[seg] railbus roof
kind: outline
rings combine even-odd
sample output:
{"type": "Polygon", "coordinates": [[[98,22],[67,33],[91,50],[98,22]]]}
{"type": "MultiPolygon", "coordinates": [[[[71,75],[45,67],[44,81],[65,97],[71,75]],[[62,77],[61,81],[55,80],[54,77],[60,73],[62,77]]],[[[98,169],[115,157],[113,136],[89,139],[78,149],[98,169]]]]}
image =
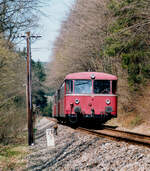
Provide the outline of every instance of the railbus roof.
{"type": "Polygon", "coordinates": [[[92,74],[95,78],[95,80],[117,80],[117,77],[115,75],[99,72],[77,72],[79,73],[74,73],[68,74],[65,78],[65,80],[76,79],[91,79],[92,74]]]}

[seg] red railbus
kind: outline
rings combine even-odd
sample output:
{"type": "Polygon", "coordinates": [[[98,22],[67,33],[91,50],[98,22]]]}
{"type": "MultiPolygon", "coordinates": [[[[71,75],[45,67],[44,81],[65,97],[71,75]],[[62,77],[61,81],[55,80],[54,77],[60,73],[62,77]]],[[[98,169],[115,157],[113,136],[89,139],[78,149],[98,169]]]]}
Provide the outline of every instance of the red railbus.
{"type": "Polygon", "coordinates": [[[65,77],[64,81],[60,87],[56,92],[54,96],[53,111],[53,117],[57,118],[59,120],[64,120],[71,123],[75,123],[80,121],[81,120],[95,120],[101,123],[103,123],[114,117],[117,117],[117,97],[116,93],[117,87],[117,77],[113,75],[105,73],[95,72],[81,72],[79,73],[75,73],[69,74],[65,77]]]}

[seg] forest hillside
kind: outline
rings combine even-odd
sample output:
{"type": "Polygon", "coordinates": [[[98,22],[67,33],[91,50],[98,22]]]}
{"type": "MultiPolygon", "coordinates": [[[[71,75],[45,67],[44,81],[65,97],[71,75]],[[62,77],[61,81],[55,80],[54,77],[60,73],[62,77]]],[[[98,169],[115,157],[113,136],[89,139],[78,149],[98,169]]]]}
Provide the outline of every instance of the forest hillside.
{"type": "MultiPolygon", "coordinates": [[[[32,32],[38,29],[38,25],[37,23],[39,14],[41,14],[39,10],[39,5],[44,5],[44,1],[34,0],[31,1],[27,0],[22,1],[14,0],[0,0],[0,170],[22,170],[21,167],[24,168],[25,164],[23,157],[28,154],[27,145],[28,136],[27,123],[26,94],[27,73],[26,75],[26,62],[27,52],[26,48],[22,49],[17,48],[22,44],[26,43],[26,32],[32,29],[32,32]]],[[[45,71],[45,67],[42,62],[37,62],[31,61],[32,69],[32,95],[33,113],[38,114],[42,112],[47,114],[47,115],[51,114],[51,110],[49,110],[52,104],[48,104],[46,94],[48,90],[44,83],[46,76],[45,71]]]]}
{"type": "Polygon", "coordinates": [[[99,1],[95,0],[76,0],[75,4],[72,8],[70,14],[62,24],[61,33],[55,42],[53,56],[53,61],[49,65],[49,75],[48,82],[51,87],[57,88],[64,78],[66,74],[74,72],[87,71],[94,71],[111,73],[118,76],[118,119],[114,121],[123,126],[134,127],[142,123],[149,123],[150,113],[149,104],[150,106],[150,92],[149,88],[150,70],[150,41],[149,37],[150,27],[150,4],[149,0],[103,0],[99,1]]]}

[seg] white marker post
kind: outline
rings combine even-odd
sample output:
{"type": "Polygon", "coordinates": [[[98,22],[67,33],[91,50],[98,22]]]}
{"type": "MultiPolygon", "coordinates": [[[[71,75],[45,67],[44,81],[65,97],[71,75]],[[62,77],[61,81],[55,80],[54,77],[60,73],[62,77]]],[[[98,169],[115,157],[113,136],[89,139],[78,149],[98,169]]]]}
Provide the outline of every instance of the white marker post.
{"type": "Polygon", "coordinates": [[[46,133],[47,145],[49,147],[55,147],[54,135],[53,130],[54,129],[46,129],[46,133]]]}

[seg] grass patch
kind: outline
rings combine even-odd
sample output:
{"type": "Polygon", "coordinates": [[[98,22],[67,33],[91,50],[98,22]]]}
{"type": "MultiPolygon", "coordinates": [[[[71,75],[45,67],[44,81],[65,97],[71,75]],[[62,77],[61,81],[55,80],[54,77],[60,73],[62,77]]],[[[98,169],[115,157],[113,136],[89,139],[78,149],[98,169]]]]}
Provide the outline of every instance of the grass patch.
{"type": "Polygon", "coordinates": [[[15,151],[10,147],[6,147],[8,148],[2,148],[0,151],[0,156],[5,157],[9,157],[18,156],[20,153],[20,151],[15,151]]]}
{"type": "Polygon", "coordinates": [[[135,117],[133,120],[132,119],[130,124],[132,128],[133,127],[134,127],[141,124],[142,122],[142,118],[138,115],[136,116],[135,117]]]}
{"type": "Polygon", "coordinates": [[[27,161],[26,157],[29,153],[28,147],[26,142],[27,136],[26,138],[26,133],[22,133],[22,135],[19,135],[16,137],[15,138],[11,137],[11,141],[9,140],[10,143],[7,145],[3,143],[0,144],[0,171],[6,171],[11,170],[15,171],[20,170],[25,170],[27,161]]]}
{"type": "Polygon", "coordinates": [[[25,169],[26,164],[26,160],[25,157],[29,152],[28,153],[28,149],[27,145],[12,145],[6,146],[0,145],[0,170],[4,171],[13,170],[21,170],[25,169]]]}
{"type": "Polygon", "coordinates": [[[126,113],[125,113],[121,115],[120,114],[116,120],[116,125],[118,125],[122,127],[124,127],[128,129],[132,129],[136,127],[137,126],[139,126],[142,122],[143,124],[143,120],[141,116],[136,114],[133,112],[130,113],[130,112],[126,113]]]}

